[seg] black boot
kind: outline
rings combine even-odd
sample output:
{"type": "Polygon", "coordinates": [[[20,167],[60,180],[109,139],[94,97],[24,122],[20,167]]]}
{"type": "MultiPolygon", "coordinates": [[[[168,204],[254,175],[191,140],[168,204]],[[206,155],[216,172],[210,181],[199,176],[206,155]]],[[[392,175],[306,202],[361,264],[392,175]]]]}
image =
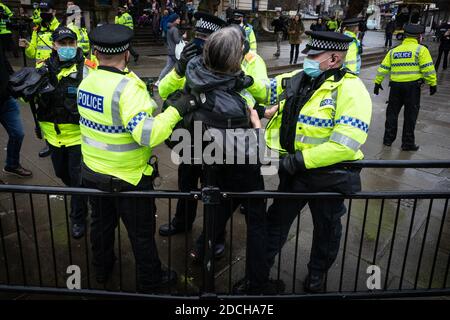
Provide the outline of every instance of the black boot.
{"type": "Polygon", "coordinates": [[[403,151],[417,151],[419,149],[419,145],[414,144],[412,145],[402,145],[402,147],[401,147],[403,151]]]}
{"type": "Polygon", "coordinates": [[[325,274],[323,273],[314,272],[310,272],[306,277],[304,281],[304,291],[310,293],[317,293],[323,291],[325,286],[325,274]]]}
{"type": "Polygon", "coordinates": [[[192,230],[192,226],[191,226],[188,228],[177,227],[176,225],[172,223],[167,223],[169,224],[164,224],[160,226],[159,230],[159,234],[162,236],[171,236],[176,234],[181,233],[192,230]]]}
{"type": "Polygon", "coordinates": [[[47,144],[44,148],[39,151],[39,157],[46,157],[50,155],[51,154],[51,150],[47,144]]]}

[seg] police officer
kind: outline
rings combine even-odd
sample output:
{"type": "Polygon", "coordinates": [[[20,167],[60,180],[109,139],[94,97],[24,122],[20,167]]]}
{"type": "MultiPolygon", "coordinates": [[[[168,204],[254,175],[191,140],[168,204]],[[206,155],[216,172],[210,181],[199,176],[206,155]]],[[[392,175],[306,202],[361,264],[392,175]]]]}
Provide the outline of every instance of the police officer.
{"type": "MultiPolygon", "coordinates": [[[[280,183],[278,190],[284,192],[314,192],[325,191],[351,193],[360,190],[359,170],[346,168],[335,170],[332,165],[345,161],[362,159],[361,145],[366,141],[372,106],[370,96],[361,80],[342,66],[345,60],[345,54],[353,39],[340,33],[319,31],[315,32],[307,32],[311,37],[303,53],[308,55],[304,61],[304,71],[278,75],[272,83],[268,99],[274,96],[279,103],[279,110],[266,127],[266,144],[272,149],[278,151],[281,157],[279,172],[280,183]]],[[[303,199],[297,200],[275,199],[268,212],[267,277],[276,255],[281,249],[287,238],[291,225],[303,207],[308,203],[312,215],[314,228],[310,260],[308,266],[309,273],[304,282],[304,290],[316,293],[324,288],[324,276],[333,263],[338,253],[342,227],[340,219],[346,210],[342,199],[303,199]]],[[[261,83],[261,91],[266,90],[265,85],[261,83]]]]}
{"type": "MultiPolygon", "coordinates": [[[[126,6],[119,6],[118,9],[118,14],[115,18],[115,24],[118,24],[123,25],[131,29],[132,30],[134,29],[134,25],[133,18],[128,12],[126,6]]],[[[131,47],[130,46],[129,51],[134,58],[134,62],[136,63],[137,62],[139,58],[139,54],[131,47]]]]}
{"type": "Polygon", "coordinates": [[[68,24],[66,26],[77,34],[77,41],[78,45],[82,50],[85,57],[88,57],[90,53],[90,46],[88,34],[87,30],[85,26],[84,19],[82,16],[80,19],[80,27],[76,26],[76,25],[73,21],[68,24]]]}
{"type": "MultiPolygon", "coordinates": [[[[58,27],[52,34],[53,51],[50,57],[41,65],[47,72],[51,83],[56,89],[52,91],[38,96],[38,106],[37,115],[42,133],[51,150],[51,157],[56,176],[60,178],[66,186],[75,187],[81,187],[81,135],[79,125],[79,114],[77,109],[76,92],[79,85],[83,78],[97,67],[94,63],[84,58],[82,50],[77,47],[77,35],[67,27],[58,27]]],[[[72,195],[70,216],[72,225],[71,230],[73,238],[77,239],[85,235],[85,222],[87,211],[87,201],[86,197],[72,195]]]]}
{"type": "Polygon", "coordinates": [[[257,50],[257,43],[255,33],[252,26],[244,21],[245,15],[246,14],[242,11],[236,10],[234,12],[233,24],[234,23],[238,25],[245,31],[246,39],[249,42],[250,46],[250,50],[254,51],[255,53],[257,50]]]}
{"type": "Polygon", "coordinates": [[[28,58],[36,60],[36,66],[38,66],[51,55],[53,47],[51,38],[53,33],[59,25],[59,23],[55,16],[55,12],[53,4],[51,1],[44,1],[39,3],[41,22],[42,23],[34,28],[30,42],[25,39],[19,39],[19,46],[25,48],[25,53],[28,58]]]}
{"type": "Polygon", "coordinates": [[[331,16],[331,17],[327,22],[326,24],[328,31],[338,31],[339,27],[339,25],[338,21],[337,21],[335,16],[331,16]]]}
{"type": "Polygon", "coordinates": [[[359,31],[359,27],[360,23],[365,20],[358,18],[354,18],[350,19],[347,19],[343,21],[342,25],[344,29],[344,34],[352,38],[353,40],[348,49],[344,66],[356,74],[359,75],[361,67],[361,63],[362,45],[358,39],[357,35],[359,31]]]}
{"type": "MultiPolygon", "coordinates": [[[[39,67],[43,62],[45,60],[49,58],[53,49],[52,34],[59,25],[59,23],[55,16],[54,3],[48,0],[39,3],[41,23],[34,28],[30,42],[25,39],[19,39],[19,46],[25,48],[25,53],[27,57],[36,61],[36,67],[39,67]]],[[[50,149],[47,144],[39,153],[39,157],[46,157],[50,155],[50,149]]]]}
{"type": "MultiPolygon", "coordinates": [[[[81,144],[83,158],[82,171],[82,178],[84,186],[111,192],[141,190],[153,190],[152,184],[154,169],[149,163],[152,148],[167,139],[176,125],[192,106],[187,96],[180,103],[169,106],[166,111],[153,118],[152,114],[157,106],[149,95],[145,84],[132,72],[126,71],[130,56],[129,47],[133,32],[124,26],[113,24],[107,24],[96,28],[89,34],[95,55],[99,62],[99,67],[81,82],[78,92],[78,108],[80,116],[81,144]]],[[[138,290],[144,292],[150,291],[163,284],[169,284],[176,281],[176,275],[174,271],[162,269],[154,238],[155,226],[155,205],[153,197],[122,197],[116,201],[112,198],[98,197],[91,197],[92,212],[91,237],[94,264],[97,282],[106,282],[112,270],[115,259],[114,252],[114,244],[115,230],[121,218],[127,230],[136,261],[138,290]]]]}
{"type": "Polygon", "coordinates": [[[40,16],[40,12],[39,3],[35,2],[33,4],[32,20],[35,25],[35,26],[39,26],[41,24],[42,18],[40,16]]]}
{"type": "Polygon", "coordinates": [[[386,111],[385,134],[384,132],[383,144],[387,146],[391,146],[397,135],[397,125],[399,113],[404,104],[405,107],[404,116],[404,123],[402,137],[402,150],[407,151],[416,151],[420,148],[415,143],[414,130],[419,111],[421,88],[424,79],[430,87],[430,95],[436,94],[437,86],[437,78],[434,66],[429,50],[418,42],[425,30],[425,26],[410,24],[405,26],[405,38],[401,44],[388,52],[378,69],[375,83],[374,94],[378,96],[380,88],[383,91],[382,83],[385,76],[390,73],[390,87],[389,102],[386,111]]]}

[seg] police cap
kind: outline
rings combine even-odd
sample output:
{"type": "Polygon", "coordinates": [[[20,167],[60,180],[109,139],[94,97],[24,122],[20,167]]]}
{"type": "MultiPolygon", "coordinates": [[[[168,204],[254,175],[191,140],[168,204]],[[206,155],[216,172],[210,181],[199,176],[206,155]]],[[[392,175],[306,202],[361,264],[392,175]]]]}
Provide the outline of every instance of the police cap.
{"type": "Polygon", "coordinates": [[[197,11],[194,15],[194,16],[196,20],[195,31],[207,34],[211,34],[216,31],[222,28],[226,25],[226,22],[218,17],[204,12],[201,12],[197,11]]]}
{"type": "Polygon", "coordinates": [[[105,24],[100,26],[99,26],[92,30],[89,35],[89,38],[92,44],[93,48],[103,54],[110,54],[110,55],[122,53],[129,49],[130,42],[133,36],[133,31],[125,26],[117,24],[105,24]]]}
{"type": "Polygon", "coordinates": [[[423,25],[415,24],[407,24],[404,28],[405,34],[408,36],[412,36],[414,37],[424,33],[425,32],[425,28],[423,25]]]}
{"type": "Polygon", "coordinates": [[[302,52],[303,54],[314,55],[322,53],[326,51],[347,51],[350,44],[353,40],[352,38],[340,33],[327,31],[317,31],[313,32],[309,31],[304,32],[311,37],[305,49],[302,52]]]}
{"type": "Polygon", "coordinates": [[[245,13],[244,11],[236,10],[235,10],[233,14],[234,14],[235,17],[245,17],[245,13]]]}
{"type": "Polygon", "coordinates": [[[342,26],[347,27],[357,26],[362,22],[365,20],[361,18],[349,18],[351,19],[347,19],[343,20],[342,25],[342,26]]]}
{"type": "Polygon", "coordinates": [[[69,38],[75,40],[77,40],[77,36],[75,33],[75,32],[68,28],[63,26],[59,26],[52,34],[52,41],[59,41],[63,39],[69,38]]]}

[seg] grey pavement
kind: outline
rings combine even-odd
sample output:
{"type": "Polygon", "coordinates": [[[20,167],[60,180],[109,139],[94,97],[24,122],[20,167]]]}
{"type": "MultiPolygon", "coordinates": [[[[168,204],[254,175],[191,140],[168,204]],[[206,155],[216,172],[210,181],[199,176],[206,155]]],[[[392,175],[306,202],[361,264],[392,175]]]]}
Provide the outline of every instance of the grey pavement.
{"type": "MultiPolygon", "coordinates": [[[[434,201],[390,200],[353,200],[350,207],[348,200],[349,214],[343,217],[344,233],[338,258],[328,275],[328,290],[353,290],[355,286],[364,291],[367,277],[366,266],[373,264],[379,265],[382,271],[382,284],[386,283],[389,288],[398,288],[401,280],[403,289],[414,287],[416,281],[418,287],[428,287],[434,256],[438,257],[430,287],[436,288],[443,285],[450,251],[450,216],[443,200],[435,199],[434,201]],[[441,227],[444,211],[447,217],[441,227]],[[420,270],[416,269],[420,258],[420,270]],[[344,243],[346,254],[343,261],[344,243]],[[341,271],[343,276],[341,285],[340,280],[341,271]]],[[[31,199],[28,195],[0,194],[0,237],[4,241],[9,265],[10,283],[21,283],[23,279],[19,245],[23,248],[27,283],[39,284],[39,276],[43,279],[42,285],[53,286],[65,286],[66,268],[69,264],[78,264],[84,273],[82,287],[103,288],[87,277],[87,269],[91,270],[88,239],[72,240],[67,235],[66,198],[57,196],[34,195],[31,199]],[[14,214],[17,210],[17,221],[14,214]]],[[[399,139],[389,148],[382,145],[388,87],[387,82],[379,97],[372,94],[374,77],[377,67],[362,69],[361,78],[371,93],[373,105],[373,114],[367,142],[362,148],[367,159],[450,159],[450,72],[439,70],[438,93],[430,98],[427,85],[423,87],[422,103],[416,130],[416,138],[421,147],[417,152],[401,152],[399,139]]],[[[450,169],[363,169],[362,175],[363,191],[398,190],[448,190],[450,186],[450,169]]],[[[287,282],[287,292],[302,293],[302,281],[306,271],[312,237],[312,224],[309,210],[305,207],[300,216],[299,226],[300,236],[296,238],[297,220],[293,225],[287,242],[280,257],[280,268],[276,266],[272,269],[274,278],[279,276],[287,282]]],[[[168,238],[156,236],[161,259],[179,272],[181,278],[175,291],[195,293],[201,284],[201,268],[188,259],[188,253],[203,227],[203,212],[200,204],[197,219],[191,232],[168,238]]],[[[33,178],[25,180],[0,173],[0,179],[9,184],[52,185],[63,185],[55,176],[49,158],[38,158],[38,152],[45,143],[35,139],[32,118],[29,108],[24,105],[21,110],[26,133],[21,155],[23,166],[33,171],[33,178]]],[[[243,276],[245,256],[245,223],[244,216],[236,212],[233,217],[233,233],[228,225],[227,242],[227,256],[216,263],[217,291],[229,292],[229,285],[243,276]]],[[[122,255],[122,268],[116,268],[113,281],[105,287],[112,290],[134,290],[134,261],[124,226],[120,225],[121,238],[116,243],[116,253],[120,248],[122,255]]],[[[170,159],[170,151],[164,144],[154,149],[154,153],[160,158],[160,168],[162,179],[160,190],[177,190],[177,167],[170,159]]],[[[158,199],[157,228],[175,214],[175,200],[158,199]]],[[[259,48],[267,63],[281,63],[288,58],[287,46],[283,46],[282,57],[276,61],[271,57],[273,46],[263,43],[259,48]]],[[[0,246],[0,283],[5,283],[7,275],[4,264],[4,252],[0,246]]],[[[265,177],[266,189],[275,191],[278,181],[276,175],[265,177]]],[[[7,133],[1,128],[1,153],[4,160],[7,133]]],[[[158,68],[152,65],[146,67],[149,74],[158,68]]],[[[374,39],[382,40],[382,34],[373,32],[374,39]]],[[[401,115],[398,128],[401,133],[403,119],[401,115]]]]}

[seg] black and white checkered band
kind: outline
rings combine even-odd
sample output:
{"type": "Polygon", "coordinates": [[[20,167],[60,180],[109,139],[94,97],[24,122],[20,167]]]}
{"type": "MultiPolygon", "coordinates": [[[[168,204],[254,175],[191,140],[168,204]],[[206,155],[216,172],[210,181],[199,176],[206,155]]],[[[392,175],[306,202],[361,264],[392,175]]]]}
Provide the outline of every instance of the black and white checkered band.
{"type": "Polygon", "coordinates": [[[312,38],[310,38],[308,45],[311,49],[321,50],[340,51],[344,51],[348,50],[350,43],[346,42],[338,42],[330,40],[324,40],[312,38]]]}
{"type": "Polygon", "coordinates": [[[200,18],[196,23],[196,24],[195,28],[200,29],[204,29],[209,31],[214,32],[220,29],[220,26],[216,24],[209,21],[207,21],[202,18],[200,18]]]}
{"type": "Polygon", "coordinates": [[[108,54],[117,54],[121,53],[125,51],[129,48],[129,43],[128,43],[124,45],[123,46],[111,48],[107,47],[103,47],[98,45],[93,45],[93,48],[101,53],[108,54]]]}

